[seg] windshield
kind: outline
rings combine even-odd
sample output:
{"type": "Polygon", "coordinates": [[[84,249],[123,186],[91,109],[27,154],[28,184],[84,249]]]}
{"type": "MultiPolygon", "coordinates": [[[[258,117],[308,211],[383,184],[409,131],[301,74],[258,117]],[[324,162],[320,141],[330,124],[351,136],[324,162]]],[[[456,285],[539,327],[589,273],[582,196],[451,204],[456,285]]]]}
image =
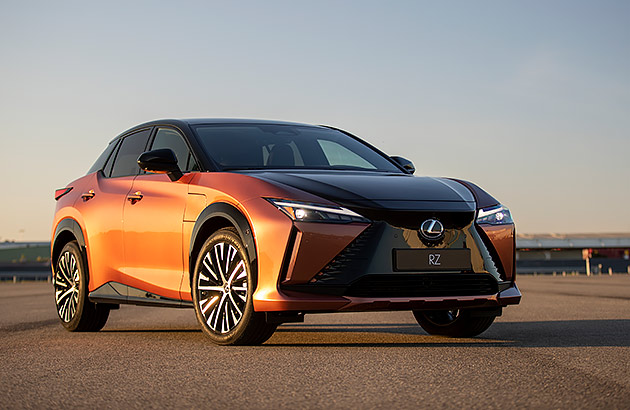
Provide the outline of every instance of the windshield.
{"type": "Polygon", "coordinates": [[[360,170],[403,173],[398,168],[380,154],[362,143],[336,130],[318,127],[266,124],[218,124],[214,125],[202,125],[193,127],[200,143],[208,156],[224,170],[261,169],[339,169],[360,170]]]}

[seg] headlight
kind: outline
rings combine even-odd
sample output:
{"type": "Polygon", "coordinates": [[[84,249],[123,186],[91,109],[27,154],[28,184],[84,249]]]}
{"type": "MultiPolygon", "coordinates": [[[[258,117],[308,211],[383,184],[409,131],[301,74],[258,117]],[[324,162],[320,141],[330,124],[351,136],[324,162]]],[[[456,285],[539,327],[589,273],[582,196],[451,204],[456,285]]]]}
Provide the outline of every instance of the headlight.
{"type": "Polygon", "coordinates": [[[288,216],[294,221],[309,222],[328,222],[337,223],[360,222],[369,222],[369,220],[350,210],[342,207],[317,204],[270,198],[265,198],[288,216]]]}
{"type": "Polygon", "coordinates": [[[479,210],[476,221],[479,224],[485,224],[496,225],[509,224],[514,223],[508,208],[502,205],[500,205],[493,207],[479,210]]]}

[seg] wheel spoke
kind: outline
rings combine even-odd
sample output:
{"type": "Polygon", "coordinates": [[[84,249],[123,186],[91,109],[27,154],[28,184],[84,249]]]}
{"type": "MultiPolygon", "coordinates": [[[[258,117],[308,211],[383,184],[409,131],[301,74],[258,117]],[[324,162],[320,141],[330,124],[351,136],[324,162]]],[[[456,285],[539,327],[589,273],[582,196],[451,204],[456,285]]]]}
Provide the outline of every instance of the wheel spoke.
{"type": "MultiPolygon", "coordinates": [[[[229,298],[231,302],[230,305],[238,312],[239,318],[239,320],[241,315],[242,317],[242,313],[238,306],[238,305],[232,294],[233,293],[229,293],[229,298]]],[[[236,320],[235,321],[236,323],[236,320]]]]}
{"type": "MultiPolygon", "coordinates": [[[[226,273],[229,272],[229,266],[232,261],[234,258],[237,252],[235,248],[233,246],[229,245],[228,250],[228,254],[226,258],[225,271],[226,273]]],[[[231,282],[231,278],[230,281],[228,282],[231,282]]]]}
{"type": "Polygon", "coordinates": [[[219,318],[221,314],[226,297],[226,294],[224,293],[221,298],[217,306],[212,312],[216,314],[215,315],[212,328],[216,331],[217,326],[219,318]]]}
{"type": "MultiPolygon", "coordinates": [[[[217,283],[219,282],[219,278],[212,268],[211,266],[212,262],[210,253],[208,252],[207,252],[203,260],[203,264],[204,266],[207,270],[213,277],[217,283]]],[[[208,279],[205,275],[203,277],[207,279],[204,279],[209,281],[209,277],[208,279]]]]}
{"type": "Polygon", "coordinates": [[[224,310],[222,320],[221,329],[221,333],[225,333],[230,330],[229,319],[229,312],[228,314],[229,306],[229,302],[225,302],[227,303],[224,303],[224,310]]]}
{"type": "Polygon", "coordinates": [[[72,254],[70,257],[70,271],[72,274],[73,281],[76,281],[77,276],[78,272],[76,261],[75,257],[72,254]]]}
{"type": "MultiPolygon", "coordinates": [[[[71,288],[67,290],[58,298],[58,300],[62,300],[66,298],[72,291],[73,293],[74,288],[71,288]]],[[[72,297],[72,296],[73,295],[69,296],[72,297]]]]}
{"type": "Polygon", "coordinates": [[[210,299],[205,299],[199,302],[200,307],[203,314],[205,314],[207,310],[219,300],[219,296],[215,296],[210,299]]]}
{"type": "Polygon", "coordinates": [[[72,281],[68,275],[69,274],[68,263],[68,253],[67,253],[62,256],[60,261],[59,270],[62,275],[64,280],[68,285],[69,286],[71,286],[73,281],[72,281]]]}
{"type": "Polygon", "coordinates": [[[198,288],[199,290],[204,291],[222,292],[224,288],[221,286],[207,286],[199,285],[198,288]]]}
{"type": "Polygon", "coordinates": [[[230,276],[228,283],[231,284],[234,279],[235,276],[240,267],[242,270],[239,276],[240,276],[244,273],[246,276],[244,260],[243,262],[242,259],[236,266],[230,276]]]}
{"type": "Polygon", "coordinates": [[[224,243],[222,242],[214,246],[216,260],[217,262],[216,266],[217,266],[219,273],[224,284],[226,280],[222,267],[224,248],[224,243]]]}

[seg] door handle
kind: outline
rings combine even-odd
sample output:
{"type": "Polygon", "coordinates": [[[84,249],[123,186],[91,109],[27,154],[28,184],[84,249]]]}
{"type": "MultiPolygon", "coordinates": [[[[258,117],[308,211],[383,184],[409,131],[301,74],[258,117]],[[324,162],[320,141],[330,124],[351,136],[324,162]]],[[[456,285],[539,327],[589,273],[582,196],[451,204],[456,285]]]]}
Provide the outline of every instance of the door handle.
{"type": "Polygon", "coordinates": [[[127,199],[133,204],[134,204],[142,199],[143,197],[142,193],[140,191],[136,191],[136,192],[127,196],[127,199]]]}
{"type": "Polygon", "coordinates": [[[95,195],[95,194],[94,190],[90,190],[90,191],[83,193],[81,196],[84,202],[89,200],[93,198],[95,195]]]}

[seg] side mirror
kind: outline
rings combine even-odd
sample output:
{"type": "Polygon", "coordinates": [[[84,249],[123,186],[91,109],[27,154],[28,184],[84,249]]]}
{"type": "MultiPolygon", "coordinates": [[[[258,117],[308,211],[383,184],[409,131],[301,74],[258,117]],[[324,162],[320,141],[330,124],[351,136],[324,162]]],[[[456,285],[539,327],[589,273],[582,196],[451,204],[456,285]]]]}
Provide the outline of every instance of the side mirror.
{"type": "Polygon", "coordinates": [[[393,157],[389,157],[396,162],[399,165],[406,171],[411,174],[414,174],[416,169],[414,165],[411,161],[399,156],[391,156],[393,157]]]}
{"type": "Polygon", "coordinates": [[[178,165],[177,157],[171,149],[158,149],[151,151],[145,152],[139,156],[137,161],[140,168],[148,172],[167,174],[172,181],[178,181],[183,175],[178,165]]]}

